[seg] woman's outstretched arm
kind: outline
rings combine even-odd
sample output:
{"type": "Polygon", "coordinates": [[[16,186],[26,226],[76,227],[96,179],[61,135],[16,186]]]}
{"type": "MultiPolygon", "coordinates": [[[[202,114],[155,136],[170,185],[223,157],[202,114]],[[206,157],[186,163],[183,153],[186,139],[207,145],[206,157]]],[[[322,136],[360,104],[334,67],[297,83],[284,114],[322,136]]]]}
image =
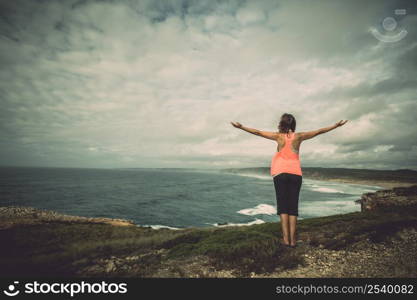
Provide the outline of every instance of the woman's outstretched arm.
{"type": "Polygon", "coordinates": [[[299,134],[301,138],[301,140],[305,140],[310,139],[320,134],[322,134],[330,131],[336,128],[344,125],[349,120],[342,121],[344,120],[342,120],[331,126],[322,128],[317,130],[306,132],[300,132],[299,134]]]}
{"type": "Polygon", "coordinates": [[[275,132],[262,131],[244,126],[238,122],[231,122],[232,125],[236,128],[238,128],[253,134],[259,136],[269,139],[274,140],[276,140],[278,136],[279,135],[275,132]]]}

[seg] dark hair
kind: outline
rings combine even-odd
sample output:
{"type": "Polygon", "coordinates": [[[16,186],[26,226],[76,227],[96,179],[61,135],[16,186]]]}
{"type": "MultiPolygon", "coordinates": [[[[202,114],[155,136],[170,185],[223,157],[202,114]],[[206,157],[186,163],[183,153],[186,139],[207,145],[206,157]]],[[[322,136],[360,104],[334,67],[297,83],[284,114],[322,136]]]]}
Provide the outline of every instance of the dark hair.
{"type": "Polygon", "coordinates": [[[296,121],[293,115],[292,114],[284,113],[281,117],[278,127],[280,133],[288,133],[290,129],[294,132],[295,132],[296,125],[296,121]]]}

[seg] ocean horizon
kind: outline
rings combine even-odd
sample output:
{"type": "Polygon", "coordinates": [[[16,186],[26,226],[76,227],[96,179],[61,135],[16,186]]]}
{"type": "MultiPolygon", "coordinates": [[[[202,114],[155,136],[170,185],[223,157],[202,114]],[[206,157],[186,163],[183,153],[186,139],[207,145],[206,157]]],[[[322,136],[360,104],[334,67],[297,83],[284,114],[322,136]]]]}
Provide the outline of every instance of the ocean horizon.
{"type": "MultiPolygon", "coordinates": [[[[243,226],[277,221],[275,193],[272,177],[264,174],[243,172],[226,172],[222,169],[182,168],[74,168],[52,167],[0,167],[0,206],[26,206],[50,210],[65,214],[89,217],[101,217],[127,219],[140,226],[149,226],[153,228],[165,228],[178,229],[190,227],[232,226],[243,226]]],[[[299,219],[325,216],[360,211],[360,206],[354,202],[364,193],[379,190],[379,186],[340,183],[304,178],[300,193],[299,212],[299,219]]]]}

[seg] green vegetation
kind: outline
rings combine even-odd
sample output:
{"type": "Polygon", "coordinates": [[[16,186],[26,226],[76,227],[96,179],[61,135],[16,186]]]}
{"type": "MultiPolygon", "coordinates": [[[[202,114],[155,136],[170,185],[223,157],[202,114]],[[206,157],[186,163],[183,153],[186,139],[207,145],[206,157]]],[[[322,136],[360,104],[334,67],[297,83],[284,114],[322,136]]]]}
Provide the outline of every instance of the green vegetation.
{"type": "Polygon", "coordinates": [[[270,272],[278,266],[286,268],[294,267],[302,263],[301,257],[280,244],[279,241],[280,234],[277,223],[268,223],[267,225],[261,226],[259,225],[247,227],[233,227],[202,231],[196,230],[189,233],[185,233],[167,242],[163,246],[169,249],[168,256],[170,258],[185,257],[191,255],[207,255],[212,258],[217,267],[222,267],[238,269],[244,274],[251,272],[270,272]]]}
{"type": "Polygon", "coordinates": [[[307,219],[300,222],[298,231],[303,232],[304,239],[308,239],[311,245],[321,245],[325,248],[334,250],[349,249],[349,246],[357,242],[368,239],[372,242],[376,243],[385,241],[391,236],[401,229],[410,227],[417,228],[417,206],[409,206],[405,207],[392,207],[376,211],[367,211],[362,213],[358,212],[318,218],[307,219]]]}
{"type": "MultiPolygon", "coordinates": [[[[252,272],[267,273],[277,268],[290,269],[303,264],[303,246],[293,249],[280,245],[281,232],[279,223],[267,223],[249,226],[214,228],[190,228],[180,231],[165,229],[156,230],[133,226],[113,226],[106,224],[79,224],[63,222],[52,222],[47,224],[25,226],[19,225],[6,229],[0,230],[0,276],[70,276],[76,274],[77,270],[87,267],[99,259],[114,257],[137,256],[135,263],[138,267],[135,272],[121,271],[116,275],[125,276],[151,276],[166,262],[180,265],[182,260],[201,255],[208,257],[212,265],[217,269],[236,269],[242,277],[252,272]],[[159,251],[163,249],[163,256],[159,251]]],[[[309,219],[299,221],[299,238],[310,246],[338,250],[348,250],[357,243],[367,239],[371,243],[381,243],[402,228],[417,228],[417,206],[408,206],[361,213],[354,213],[309,219]]]]}
{"type": "Polygon", "coordinates": [[[16,226],[8,229],[0,230],[0,239],[2,246],[0,250],[0,276],[23,275],[71,275],[80,267],[87,265],[94,259],[116,255],[134,255],[145,253],[151,249],[156,248],[162,243],[177,235],[176,231],[166,230],[157,231],[149,228],[142,228],[134,226],[114,226],[106,224],[93,224],[88,223],[82,224],[62,222],[52,222],[47,224],[24,226],[16,226]]]}

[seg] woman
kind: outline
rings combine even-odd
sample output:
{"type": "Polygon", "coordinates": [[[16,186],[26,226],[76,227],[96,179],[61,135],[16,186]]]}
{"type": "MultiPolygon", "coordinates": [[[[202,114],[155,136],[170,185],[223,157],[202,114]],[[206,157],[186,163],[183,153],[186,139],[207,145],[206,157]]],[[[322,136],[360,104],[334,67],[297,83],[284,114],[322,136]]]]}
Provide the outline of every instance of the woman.
{"type": "Polygon", "coordinates": [[[270,169],[270,174],[273,178],[276,193],[277,207],[277,214],[280,216],[283,236],[282,244],[292,247],[296,247],[296,225],[298,213],[298,203],[300,190],[302,182],[302,174],[299,156],[299,151],[301,142],[330,131],[345,124],[348,120],[342,120],[332,126],[327,127],[312,131],[295,133],[296,121],[292,114],[284,113],[281,117],[278,127],[279,132],[271,132],[263,131],[246,127],[238,122],[230,122],[233,126],[248,132],[277,142],[277,150],[272,159],[270,169]]]}

